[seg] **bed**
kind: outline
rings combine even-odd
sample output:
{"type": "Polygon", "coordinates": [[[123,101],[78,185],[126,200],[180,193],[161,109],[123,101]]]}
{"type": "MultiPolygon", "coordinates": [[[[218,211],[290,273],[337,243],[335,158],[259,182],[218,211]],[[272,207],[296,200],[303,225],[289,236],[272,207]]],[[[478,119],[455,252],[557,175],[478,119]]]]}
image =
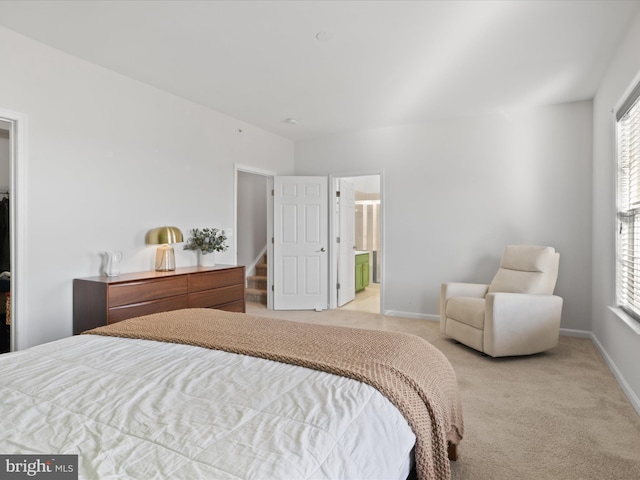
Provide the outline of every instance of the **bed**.
{"type": "Polygon", "coordinates": [[[78,454],[81,479],[327,479],[406,478],[413,467],[419,479],[449,479],[451,448],[462,440],[463,422],[455,375],[445,356],[427,342],[413,335],[351,328],[313,325],[208,309],[189,309],[138,317],[36,347],[0,356],[0,406],[1,422],[0,452],[4,454],[78,454]]]}

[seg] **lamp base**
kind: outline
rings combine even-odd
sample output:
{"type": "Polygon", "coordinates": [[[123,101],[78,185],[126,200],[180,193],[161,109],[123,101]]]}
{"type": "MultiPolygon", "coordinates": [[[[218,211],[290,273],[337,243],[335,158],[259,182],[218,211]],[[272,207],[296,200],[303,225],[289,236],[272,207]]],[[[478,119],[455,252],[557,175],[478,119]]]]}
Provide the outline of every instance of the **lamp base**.
{"type": "Polygon", "coordinates": [[[156,254],[155,265],[155,271],[172,271],[176,269],[174,248],[167,244],[164,244],[157,248],[156,254]]]}

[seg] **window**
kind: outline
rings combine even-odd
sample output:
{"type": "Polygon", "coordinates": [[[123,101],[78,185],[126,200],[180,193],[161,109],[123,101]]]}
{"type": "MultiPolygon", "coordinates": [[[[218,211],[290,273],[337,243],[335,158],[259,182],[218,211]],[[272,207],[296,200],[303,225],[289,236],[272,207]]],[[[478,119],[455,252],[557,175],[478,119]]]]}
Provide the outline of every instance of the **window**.
{"type": "Polygon", "coordinates": [[[640,84],[638,84],[616,113],[617,157],[618,168],[617,203],[617,240],[616,293],[618,306],[631,316],[640,321],[640,84]]]}

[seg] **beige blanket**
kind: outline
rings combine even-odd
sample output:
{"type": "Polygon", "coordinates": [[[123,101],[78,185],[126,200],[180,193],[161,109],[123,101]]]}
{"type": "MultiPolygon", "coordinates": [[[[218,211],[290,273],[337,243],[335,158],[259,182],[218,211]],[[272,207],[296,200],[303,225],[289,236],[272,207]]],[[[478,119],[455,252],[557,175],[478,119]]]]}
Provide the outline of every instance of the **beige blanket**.
{"type": "Polygon", "coordinates": [[[302,323],[206,309],[188,309],[137,317],[83,333],[180,343],[258,357],[301,366],[344,376],[369,384],[385,395],[404,415],[416,435],[415,458],[418,478],[433,480],[449,479],[451,475],[446,442],[459,443],[463,434],[463,418],[456,378],[451,365],[441,352],[421,338],[408,334],[302,323]]]}

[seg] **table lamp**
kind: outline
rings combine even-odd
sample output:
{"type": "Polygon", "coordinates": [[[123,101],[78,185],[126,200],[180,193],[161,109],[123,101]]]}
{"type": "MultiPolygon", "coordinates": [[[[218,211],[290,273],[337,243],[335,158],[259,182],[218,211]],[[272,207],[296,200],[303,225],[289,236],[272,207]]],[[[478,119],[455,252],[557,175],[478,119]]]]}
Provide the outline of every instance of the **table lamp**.
{"type": "Polygon", "coordinates": [[[169,244],[183,242],[183,237],[182,232],[177,227],[169,226],[164,226],[149,231],[146,236],[146,244],[156,244],[161,245],[156,249],[155,271],[172,271],[176,269],[174,248],[169,244]]]}

